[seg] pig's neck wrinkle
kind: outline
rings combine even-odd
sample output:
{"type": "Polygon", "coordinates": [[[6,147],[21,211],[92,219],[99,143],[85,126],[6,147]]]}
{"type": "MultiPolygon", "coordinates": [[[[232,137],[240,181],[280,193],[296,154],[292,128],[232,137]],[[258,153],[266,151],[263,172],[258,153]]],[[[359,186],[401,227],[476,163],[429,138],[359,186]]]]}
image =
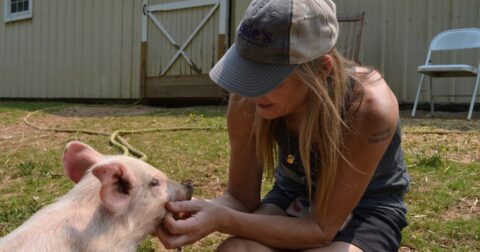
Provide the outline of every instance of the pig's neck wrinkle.
{"type": "Polygon", "coordinates": [[[95,210],[90,221],[83,230],[77,230],[77,231],[81,237],[85,237],[91,243],[91,237],[97,238],[102,243],[111,244],[110,247],[128,247],[132,246],[136,247],[147,235],[142,235],[143,231],[136,228],[134,221],[125,216],[116,216],[110,212],[103,206],[100,203],[95,210]],[[101,237],[107,237],[110,239],[105,241],[101,237]]]}

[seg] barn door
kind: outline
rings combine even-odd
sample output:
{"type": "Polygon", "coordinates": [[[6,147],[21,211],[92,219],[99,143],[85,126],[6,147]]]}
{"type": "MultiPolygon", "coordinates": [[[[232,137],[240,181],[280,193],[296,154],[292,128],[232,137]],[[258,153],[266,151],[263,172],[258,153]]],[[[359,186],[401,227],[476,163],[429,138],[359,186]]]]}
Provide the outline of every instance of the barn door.
{"type": "Polygon", "coordinates": [[[228,0],[185,0],[181,1],[163,0],[143,0],[144,5],[143,12],[142,42],[147,47],[143,50],[145,82],[143,93],[145,98],[215,98],[224,96],[224,92],[210,81],[208,73],[212,67],[224,53],[228,44],[226,33],[228,25],[228,0]]]}

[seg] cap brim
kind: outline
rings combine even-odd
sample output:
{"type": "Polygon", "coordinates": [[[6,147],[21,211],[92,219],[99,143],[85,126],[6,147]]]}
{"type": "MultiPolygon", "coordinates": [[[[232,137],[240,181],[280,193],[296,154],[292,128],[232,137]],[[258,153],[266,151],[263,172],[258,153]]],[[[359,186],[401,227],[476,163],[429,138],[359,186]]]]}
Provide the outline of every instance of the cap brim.
{"type": "Polygon", "coordinates": [[[216,84],[230,92],[246,97],[254,97],[261,96],[272,90],[280,84],[295,70],[298,65],[294,64],[270,64],[254,61],[240,55],[237,51],[235,44],[234,44],[211,70],[209,74],[210,77],[216,84]]]}

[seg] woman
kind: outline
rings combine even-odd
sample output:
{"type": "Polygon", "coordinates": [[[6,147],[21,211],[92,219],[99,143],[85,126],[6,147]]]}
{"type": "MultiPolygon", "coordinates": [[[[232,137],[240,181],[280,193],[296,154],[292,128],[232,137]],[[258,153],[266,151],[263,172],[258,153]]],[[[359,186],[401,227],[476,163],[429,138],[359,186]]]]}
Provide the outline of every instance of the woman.
{"type": "Polygon", "coordinates": [[[174,213],[189,212],[192,217],[177,221],[169,213],[165,219],[163,228],[157,229],[157,236],[168,249],[192,243],[215,231],[233,235],[218,246],[218,251],[275,251],[287,249],[307,251],[398,251],[401,238],[401,229],[406,225],[405,214],[406,210],[402,197],[409,183],[400,146],[399,113],[396,98],[383,79],[376,71],[354,65],[341,57],[334,48],[338,31],[334,2],[328,0],[257,0],[250,4],[239,28],[234,45],[210,72],[212,81],[231,92],[227,116],[227,121],[231,152],[228,187],[224,195],[210,201],[197,199],[187,202],[168,203],[167,208],[174,213]],[[260,193],[263,171],[271,174],[274,170],[275,182],[271,191],[262,199],[260,193]]]}

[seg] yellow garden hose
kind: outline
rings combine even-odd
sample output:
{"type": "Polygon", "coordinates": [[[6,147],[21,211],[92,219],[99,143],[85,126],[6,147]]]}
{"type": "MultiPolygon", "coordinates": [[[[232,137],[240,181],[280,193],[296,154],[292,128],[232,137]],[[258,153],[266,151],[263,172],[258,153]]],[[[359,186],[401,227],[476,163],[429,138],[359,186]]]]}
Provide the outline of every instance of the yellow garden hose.
{"type": "Polygon", "coordinates": [[[98,135],[109,136],[109,143],[114,146],[122,150],[123,155],[131,155],[140,159],[146,161],[148,157],[146,154],[130,145],[121,135],[140,134],[156,132],[178,131],[211,130],[223,130],[226,128],[218,127],[186,127],[164,128],[154,128],[134,130],[117,130],[112,133],[106,133],[108,132],[90,130],[86,129],[64,128],[53,128],[43,127],[36,125],[29,121],[29,118],[37,113],[51,109],[56,109],[68,106],[59,106],[46,108],[34,111],[29,113],[23,118],[23,122],[27,125],[37,130],[47,131],[61,133],[80,133],[94,135],[98,135]]]}

